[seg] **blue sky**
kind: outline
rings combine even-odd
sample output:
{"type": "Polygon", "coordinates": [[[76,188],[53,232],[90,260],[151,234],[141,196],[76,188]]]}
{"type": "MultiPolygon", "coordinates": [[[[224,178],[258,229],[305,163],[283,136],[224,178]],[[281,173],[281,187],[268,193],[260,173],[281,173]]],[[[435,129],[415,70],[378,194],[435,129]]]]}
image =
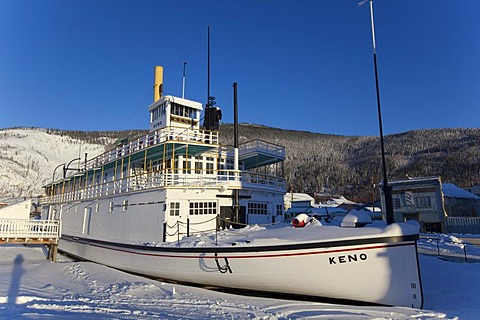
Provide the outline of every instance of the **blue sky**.
{"type": "MultiPolygon", "coordinates": [[[[0,127],[25,126],[79,130],[116,130],[148,128],[148,106],[152,100],[154,65],[164,65],[164,93],[181,96],[183,61],[187,62],[186,98],[205,103],[207,91],[207,26],[211,27],[211,92],[222,109],[224,122],[233,122],[233,81],[238,83],[239,120],[280,128],[344,135],[378,135],[372,45],[368,3],[358,9],[356,0],[281,0],[207,1],[59,0],[0,0],[0,127]]],[[[375,0],[374,5],[378,62],[384,133],[389,134],[428,128],[479,128],[480,107],[480,1],[424,0],[375,0]]]]}

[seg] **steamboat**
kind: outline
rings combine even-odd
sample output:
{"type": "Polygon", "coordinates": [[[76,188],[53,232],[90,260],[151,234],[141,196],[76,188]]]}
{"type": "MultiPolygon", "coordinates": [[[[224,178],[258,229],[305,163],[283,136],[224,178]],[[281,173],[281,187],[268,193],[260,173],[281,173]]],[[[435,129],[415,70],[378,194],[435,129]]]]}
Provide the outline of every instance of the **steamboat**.
{"type": "Polygon", "coordinates": [[[61,220],[60,250],[73,256],[130,272],[178,282],[255,291],[346,300],[367,303],[422,308],[423,302],[416,243],[420,229],[413,223],[398,223],[366,226],[359,228],[328,225],[326,221],[315,221],[302,228],[295,228],[283,222],[286,181],[281,176],[281,165],[285,158],[285,148],[259,139],[230,147],[220,145],[218,129],[222,111],[209,100],[205,107],[199,102],[163,94],[163,67],[155,67],[154,101],[148,108],[150,115],[150,132],[133,140],[124,140],[113,148],[91,159],[85,158],[79,170],[71,174],[65,168],[63,177],[44,186],[42,219],[61,220]],[[203,110],[204,122],[200,124],[203,110]]]}

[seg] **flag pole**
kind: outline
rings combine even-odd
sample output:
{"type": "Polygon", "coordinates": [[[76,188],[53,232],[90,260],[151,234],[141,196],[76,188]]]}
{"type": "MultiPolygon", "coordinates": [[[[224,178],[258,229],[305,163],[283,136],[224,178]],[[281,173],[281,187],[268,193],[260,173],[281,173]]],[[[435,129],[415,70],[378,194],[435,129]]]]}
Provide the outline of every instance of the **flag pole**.
{"type": "Polygon", "coordinates": [[[185,94],[186,78],[186,66],[187,62],[184,62],[183,66],[183,70],[182,85],[182,98],[185,98],[185,94]]]}
{"type": "Polygon", "coordinates": [[[378,75],[376,49],[375,32],[373,10],[373,0],[369,0],[370,4],[370,12],[372,35],[374,65],[375,76],[377,105],[379,128],[380,141],[381,145],[381,150],[383,173],[383,185],[382,187],[384,195],[385,200],[385,204],[386,220],[387,224],[391,224],[395,222],[393,210],[392,187],[388,185],[387,171],[385,155],[383,130],[382,121],[380,98],[378,75]]]}

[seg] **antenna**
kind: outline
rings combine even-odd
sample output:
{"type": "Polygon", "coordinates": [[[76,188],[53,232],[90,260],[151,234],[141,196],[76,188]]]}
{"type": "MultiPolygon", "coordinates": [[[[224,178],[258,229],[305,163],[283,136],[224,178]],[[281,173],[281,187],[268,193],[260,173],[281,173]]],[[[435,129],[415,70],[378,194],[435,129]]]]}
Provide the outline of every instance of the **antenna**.
{"type": "Polygon", "coordinates": [[[185,94],[186,78],[186,66],[187,62],[184,62],[183,69],[183,73],[182,90],[182,98],[185,98],[185,94]]]}

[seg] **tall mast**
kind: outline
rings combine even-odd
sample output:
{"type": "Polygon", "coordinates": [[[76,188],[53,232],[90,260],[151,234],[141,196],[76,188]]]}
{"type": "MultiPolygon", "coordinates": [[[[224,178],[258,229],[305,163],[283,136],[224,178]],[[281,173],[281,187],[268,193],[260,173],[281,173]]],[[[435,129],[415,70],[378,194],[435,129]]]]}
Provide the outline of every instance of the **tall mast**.
{"type": "Polygon", "coordinates": [[[383,172],[383,189],[385,200],[385,207],[387,224],[394,223],[393,203],[392,196],[392,187],[388,185],[387,171],[386,164],[384,145],[384,139],[382,121],[381,111],[380,96],[379,88],[378,73],[376,51],[375,30],[374,26],[373,7],[373,0],[370,0],[370,12],[372,35],[374,66],[375,76],[377,106],[379,127],[379,131],[381,147],[381,151],[383,172]]]}
{"type": "Polygon", "coordinates": [[[208,108],[210,105],[210,26],[208,26],[207,37],[207,102],[206,107],[208,108]]]}
{"type": "MultiPolygon", "coordinates": [[[[238,146],[239,142],[238,131],[238,108],[237,87],[237,83],[235,82],[233,83],[234,113],[234,162],[235,180],[239,179],[239,163],[238,146]]],[[[234,188],[233,193],[233,206],[235,221],[237,223],[239,223],[239,190],[234,188]]]]}

